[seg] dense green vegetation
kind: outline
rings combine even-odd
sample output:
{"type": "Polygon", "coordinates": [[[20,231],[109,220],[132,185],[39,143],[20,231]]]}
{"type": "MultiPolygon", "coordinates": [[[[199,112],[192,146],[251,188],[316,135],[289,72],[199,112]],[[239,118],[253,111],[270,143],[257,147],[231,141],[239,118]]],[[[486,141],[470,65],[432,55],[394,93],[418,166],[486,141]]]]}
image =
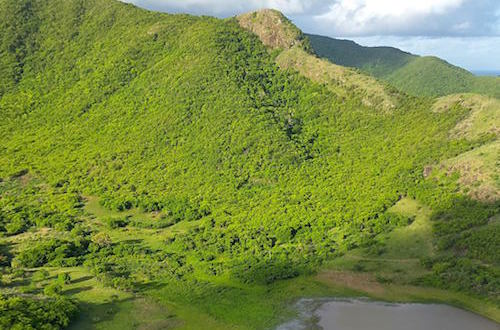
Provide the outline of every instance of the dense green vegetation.
{"type": "MultiPolygon", "coordinates": [[[[74,303],[61,296],[74,298],[87,314],[96,310],[95,302],[131,307],[126,299],[152,299],[175,310],[180,321],[170,324],[187,327],[262,329],[273,326],[285,311],[285,303],[303,294],[329,293],[328,289],[316,286],[302,292],[284,279],[299,282],[326,263],[357,247],[370,248],[380,235],[408,225],[412,220],[389,210],[402,196],[410,196],[432,208],[439,254],[423,261],[429,269],[418,283],[468,292],[485,303],[498,304],[498,258],[489,252],[497,246],[496,238],[480,230],[498,210],[498,203],[478,203],[460,195],[455,175],[438,180],[424,179],[423,167],[457,156],[492,139],[449,139],[449,133],[469,112],[458,104],[445,112],[431,111],[433,101],[400,95],[390,112],[365,103],[363,88],[347,89],[340,98],[327,83],[316,83],[292,71],[280,69],[275,62],[277,53],[269,51],[256,36],[240,27],[237,20],[152,13],[113,0],[0,0],[0,115],[0,244],[2,307],[10,312],[1,321],[11,327],[20,317],[34,328],[63,328],[74,313],[74,303]],[[42,302],[53,302],[61,315],[30,313],[42,302]],[[104,296],[82,295],[82,291],[92,291],[109,289],[104,296]],[[460,250],[465,241],[475,247],[465,254],[460,250]],[[83,283],[94,280],[92,286],[78,286],[74,278],[83,283]],[[16,306],[32,306],[19,315],[16,306]],[[85,270],[87,278],[74,275],[85,270]]],[[[111,320],[91,317],[79,319],[74,326],[101,327],[109,327],[111,320]]]]}
{"type": "Polygon", "coordinates": [[[500,79],[496,77],[477,77],[463,69],[452,65],[436,57],[419,57],[391,47],[364,47],[348,40],[343,40],[313,35],[308,35],[312,47],[319,56],[326,58],[332,62],[340,65],[357,68],[388,82],[400,90],[413,95],[422,96],[442,96],[457,93],[470,92],[493,96],[500,99],[500,79]]]}
{"type": "Polygon", "coordinates": [[[2,329],[25,330],[46,329],[46,330],[63,328],[69,326],[70,318],[74,316],[76,309],[75,304],[64,298],[59,297],[54,299],[38,300],[28,299],[20,297],[10,297],[0,296],[0,325],[2,329]]]}
{"type": "Polygon", "coordinates": [[[418,57],[403,67],[382,78],[404,91],[414,95],[438,96],[466,92],[472,92],[496,97],[500,99],[500,79],[497,77],[477,77],[465,70],[450,64],[436,57],[418,57]]]}

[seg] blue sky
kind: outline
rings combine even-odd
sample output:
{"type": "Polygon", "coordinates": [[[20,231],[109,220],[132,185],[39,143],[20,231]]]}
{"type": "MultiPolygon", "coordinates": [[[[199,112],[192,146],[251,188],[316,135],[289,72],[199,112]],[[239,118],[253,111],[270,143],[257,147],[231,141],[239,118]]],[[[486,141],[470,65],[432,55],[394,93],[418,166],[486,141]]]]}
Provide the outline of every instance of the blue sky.
{"type": "Polygon", "coordinates": [[[226,17],[263,8],[272,8],[280,10],[305,32],[353,40],[363,45],[372,46],[393,46],[420,55],[436,55],[452,63],[470,70],[500,70],[500,0],[246,0],[242,1],[230,0],[126,0],[144,8],[169,12],[181,12],[226,17]]]}

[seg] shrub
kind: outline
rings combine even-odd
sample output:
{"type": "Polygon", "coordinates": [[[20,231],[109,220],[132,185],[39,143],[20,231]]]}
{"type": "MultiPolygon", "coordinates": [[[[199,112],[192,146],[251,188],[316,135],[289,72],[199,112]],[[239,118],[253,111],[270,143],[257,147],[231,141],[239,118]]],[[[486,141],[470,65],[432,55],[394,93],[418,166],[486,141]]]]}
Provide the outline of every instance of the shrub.
{"type": "Polygon", "coordinates": [[[58,240],[59,239],[50,239],[36,244],[32,247],[20,252],[13,261],[13,266],[21,266],[30,268],[39,267],[49,263],[53,263],[59,265],[74,265],[80,262],[72,258],[80,257],[87,253],[88,242],[82,245],[82,241],[75,245],[75,242],[58,240]]]}
{"type": "Polygon", "coordinates": [[[77,309],[76,304],[70,300],[63,297],[55,297],[51,299],[34,299],[14,296],[8,297],[0,295],[0,329],[21,329],[25,330],[46,329],[61,329],[68,326],[72,317],[76,315],[77,309]]]}
{"type": "Polygon", "coordinates": [[[129,222],[129,218],[127,217],[112,217],[104,219],[104,221],[109,228],[113,229],[122,228],[127,226],[129,222]]]}
{"type": "Polygon", "coordinates": [[[58,283],[63,284],[70,284],[71,282],[71,278],[69,274],[70,273],[62,273],[58,275],[58,283]]]}
{"type": "Polygon", "coordinates": [[[59,282],[55,282],[48,285],[44,288],[44,293],[45,295],[53,297],[54,296],[59,296],[62,292],[62,286],[59,282]]]}

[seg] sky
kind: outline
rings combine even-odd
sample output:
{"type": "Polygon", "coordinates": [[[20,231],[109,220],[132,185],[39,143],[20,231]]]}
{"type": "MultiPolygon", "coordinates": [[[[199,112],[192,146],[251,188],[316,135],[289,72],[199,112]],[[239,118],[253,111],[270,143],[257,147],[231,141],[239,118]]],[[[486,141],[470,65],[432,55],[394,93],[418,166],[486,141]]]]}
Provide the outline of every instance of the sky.
{"type": "Polygon", "coordinates": [[[123,0],[148,9],[174,13],[186,13],[226,17],[264,8],[273,8],[281,11],[305,32],[333,37],[353,40],[365,46],[393,46],[418,55],[434,55],[442,58],[453,64],[472,70],[500,70],[500,0],[245,0],[241,1],[233,0],[123,0]]]}

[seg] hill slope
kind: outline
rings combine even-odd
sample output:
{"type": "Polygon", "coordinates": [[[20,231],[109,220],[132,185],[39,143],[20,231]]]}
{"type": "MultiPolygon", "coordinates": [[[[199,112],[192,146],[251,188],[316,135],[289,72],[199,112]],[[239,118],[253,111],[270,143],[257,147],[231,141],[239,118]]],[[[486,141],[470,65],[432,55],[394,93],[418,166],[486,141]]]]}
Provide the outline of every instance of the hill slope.
{"type": "Polygon", "coordinates": [[[297,72],[313,81],[324,84],[339,97],[345,99],[358,99],[363,105],[374,107],[384,111],[389,111],[395,108],[398,101],[398,95],[394,90],[369,76],[342,66],[336,65],[324,60],[317,58],[311,49],[309,39],[281,13],[275,10],[261,10],[256,12],[248,13],[237,17],[239,25],[257,35],[263,44],[273,49],[276,56],[276,62],[281,68],[297,72]]]}
{"type": "Polygon", "coordinates": [[[388,82],[397,88],[412,95],[431,96],[442,96],[456,93],[471,92],[492,96],[500,98],[500,79],[496,77],[477,77],[463,69],[452,65],[436,57],[419,57],[391,47],[363,47],[351,41],[312,35],[308,35],[312,47],[317,54],[337,64],[350,67],[355,67],[388,82]]]}
{"type": "MultiPolygon", "coordinates": [[[[2,274],[0,326],[21,328],[64,327],[74,318],[76,303],[81,307],[75,328],[172,327],[226,329],[259,329],[273,327],[287,311],[286,303],[300,296],[340,293],[335,287],[319,284],[308,276],[327,262],[356,247],[369,247],[377,237],[412,221],[389,210],[403,196],[412,196],[433,209],[438,235],[432,238],[442,245],[439,256],[425,261],[428,268],[417,274],[408,274],[413,282],[463,292],[466,298],[473,296],[487,306],[498,303],[498,260],[495,237],[467,236],[474,253],[464,254],[454,245],[465,231],[484,226],[499,206],[472,200],[458,192],[457,179],[424,180],[423,166],[447,160],[482,144],[484,140],[449,139],[449,131],[467,116],[467,109],[458,105],[445,112],[432,112],[432,101],[388,93],[397,100],[388,111],[380,111],[385,103],[365,102],[374,98],[367,85],[373,78],[322,61],[308,53],[304,39],[291,40],[291,48],[270,49],[255,35],[240,26],[238,20],[153,13],[113,0],[0,0],[0,117],[0,265],[2,274]],[[328,74],[317,79],[307,73],[324,70],[328,74]],[[454,226],[448,226],[449,219],[459,219],[454,226]]],[[[274,28],[275,16],[262,20],[274,28]]]]}
{"type": "Polygon", "coordinates": [[[500,79],[495,77],[477,77],[465,70],[450,64],[436,57],[420,57],[413,60],[406,65],[387,75],[382,78],[404,91],[414,95],[441,96],[457,93],[470,92],[487,95],[500,98],[500,79]]]}
{"type": "Polygon", "coordinates": [[[451,137],[456,139],[463,138],[470,140],[485,138],[491,141],[482,146],[453,158],[442,163],[440,167],[449,173],[456,172],[460,173],[460,181],[464,192],[477,199],[493,202],[500,198],[500,179],[498,176],[498,164],[500,152],[500,146],[498,138],[500,131],[500,100],[495,98],[472,94],[457,94],[439,98],[436,102],[433,108],[434,111],[447,111],[456,106],[461,106],[467,108],[471,114],[458,124],[450,133],[451,137]]]}
{"type": "Polygon", "coordinates": [[[404,66],[417,57],[411,54],[392,47],[364,47],[350,40],[335,39],[317,35],[308,34],[307,36],[315,53],[320,57],[328,59],[332,62],[342,66],[358,68],[377,77],[382,77],[387,75],[404,66]]]}

